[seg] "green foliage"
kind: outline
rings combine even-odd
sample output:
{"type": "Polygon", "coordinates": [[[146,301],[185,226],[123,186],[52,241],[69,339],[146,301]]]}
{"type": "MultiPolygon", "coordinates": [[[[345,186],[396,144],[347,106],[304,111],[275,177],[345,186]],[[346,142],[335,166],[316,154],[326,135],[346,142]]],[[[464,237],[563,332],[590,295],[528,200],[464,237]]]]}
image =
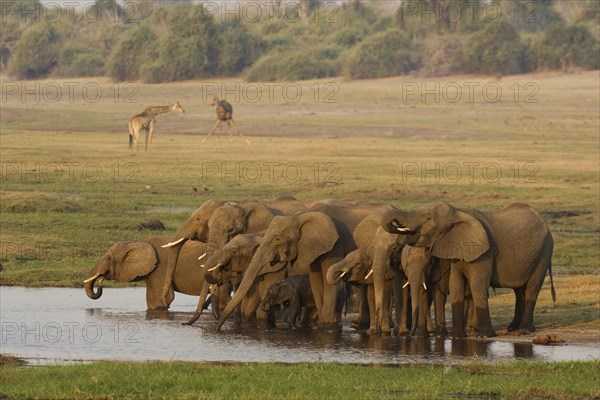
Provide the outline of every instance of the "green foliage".
{"type": "Polygon", "coordinates": [[[158,40],[156,34],[149,28],[144,25],[141,25],[126,36],[113,50],[107,63],[107,72],[115,81],[135,80],[139,78],[139,70],[141,66],[149,60],[154,60],[157,56],[157,48],[158,40]]]}
{"type": "Polygon", "coordinates": [[[76,43],[72,43],[64,46],[59,53],[57,73],[59,76],[70,77],[101,76],[104,72],[104,58],[97,52],[95,48],[76,43]]]}
{"type": "Polygon", "coordinates": [[[468,72],[505,75],[523,72],[526,66],[526,50],[514,26],[506,22],[500,22],[496,23],[490,23],[483,31],[473,34],[466,43],[465,50],[465,67],[468,72]]]}
{"type": "Polygon", "coordinates": [[[18,79],[30,79],[49,75],[57,64],[61,38],[53,25],[47,22],[43,22],[31,26],[25,30],[16,45],[14,56],[11,58],[9,66],[9,73],[18,79]]]}
{"type": "Polygon", "coordinates": [[[549,26],[545,29],[541,38],[533,47],[532,53],[538,69],[559,69],[568,70],[574,67],[578,67],[586,69],[595,69],[599,68],[599,63],[600,47],[598,41],[594,39],[586,27],[581,24],[577,24],[568,26],[561,24],[554,24],[549,26]]]}
{"type": "Polygon", "coordinates": [[[554,0],[546,0],[526,1],[514,2],[514,0],[503,0],[501,3],[501,8],[506,15],[505,21],[510,22],[514,25],[516,29],[528,32],[534,32],[542,30],[547,26],[554,23],[565,23],[560,14],[553,8],[554,0]]]}
{"type": "Polygon", "coordinates": [[[410,37],[403,32],[397,29],[392,29],[378,33],[365,40],[358,45],[349,63],[349,75],[353,78],[363,79],[368,78],[379,78],[405,74],[415,70],[419,67],[420,63],[419,57],[410,37]]]}
{"type": "Polygon", "coordinates": [[[220,51],[217,69],[217,74],[230,76],[239,74],[247,67],[253,64],[265,49],[266,43],[259,38],[252,35],[244,25],[238,22],[224,22],[219,25],[218,29],[219,33],[220,51]]]}
{"type": "Polygon", "coordinates": [[[464,50],[462,42],[458,36],[454,34],[444,34],[446,35],[434,36],[426,43],[425,52],[425,57],[423,57],[423,67],[421,71],[424,75],[431,76],[444,76],[458,73],[463,70],[464,60],[464,50]]]}
{"type": "Polygon", "coordinates": [[[264,81],[280,81],[303,80],[317,78],[321,78],[338,75],[341,71],[341,65],[337,60],[337,51],[332,48],[327,48],[319,47],[314,49],[301,49],[295,50],[289,49],[285,51],[276,50],[269,53],[257,60],[247,72],[246,79],[251,82],[264,81]]]}

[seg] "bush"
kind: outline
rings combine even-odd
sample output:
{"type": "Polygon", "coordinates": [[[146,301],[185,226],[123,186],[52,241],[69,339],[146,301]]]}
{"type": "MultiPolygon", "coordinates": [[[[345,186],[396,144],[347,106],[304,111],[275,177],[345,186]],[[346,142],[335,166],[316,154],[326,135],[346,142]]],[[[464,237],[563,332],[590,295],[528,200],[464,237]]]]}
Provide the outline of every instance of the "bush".
{"type": "Polygon", "coordinates": [[[436,36],[427,42],[423,64],[421,72],[428,76],[445,76],[462,72],[464,61],[464,52],[463,45],[460,39],[456,35],[445,34],[447,35],[436,36]]]}
{"type": "Polygon", "coordinates": [[[157,47],[158,43],[157,37],[151,29],[143,25],[130,32],[112,51],[107,64],[107,73],[116,81],[135,80],[140,77],[140,67],[147,62],[156,59],[158,55],[157,47]]]}
{"type": "Polygon", "coordinates": [[[526,54],[526,49],[520,39],[520,37],[514,26],[506,22],[500,22],[498,23],[490,23],[483,31],[473,34],[467,42],[465,50],[465,67],[468,72],[505,75],[509,74],[513,74],[525,71],[527,63],[526,54]]]}
{"type": "Polygon", "coordinates": [[[219,34],[220,51],[218,65],[218,75],[235,75],[240,73],[247,67],[254,63],[267,46],[263,41],[249,33],[245,26],[239,23],[233,23],[223,22],[218,26],[219,34]]]}
{"type": "Polygon", "coordinates": [[[323,49],[305,50],[276,50],[269,53],[257,60],[249,69],[246,77],[248,81],[252,82],[263,81],[281,81],[304,80],[316,78],[321,78],[338,75],[341,70],[341,66],[336,58],[326,58],[325,56],[331,57],[337,53],[333,49],[323,49]],[[320,52],[323,58],[317,56],[320,52]]]}
{"type": "Polygon", "coordinates": [[[408,73],[418,68],[420,64],[419,58],[415,50],[412,45],[412,41],[406,34],[396,28],[382,32],[378,33],[360,43],[351,58],[349,64],[349,75],[353,78],[363,79],[368,78],[379,78],[400,75],[408,73]]]}
{"type": "Polygon", "coordinates": [[[65,77],[75,77],[96,76],[100,76],[104,74],[104,59],[91,47],[75,44],[70,44],[63,47],[59,54],[57,71],[58,75],[65,77]]]}
{"type": "Polygon", "coordinates": [[[568,26],[561,24],[553,24],[544,30],[543,36],[533,47],[532,53],[535,60],[537,69],[557,69],[568,70],[574,67],[578,67],[586,69],[595,69],[599,68],[599,61],[600,47],[598,41],[596,41],[584,25],[578,24],[568,26]]]}
{"type": "Polygon", "coordinates": [[[49,75],[56,66],[58,59],[58,51],[60,44],[60,37],[54,26],[49,23],[39,23],[31,26],[24,31],[16,44],[14,56],[10,58],[9,67],[9,73],[17,79],[30,79],[49,75]]]}

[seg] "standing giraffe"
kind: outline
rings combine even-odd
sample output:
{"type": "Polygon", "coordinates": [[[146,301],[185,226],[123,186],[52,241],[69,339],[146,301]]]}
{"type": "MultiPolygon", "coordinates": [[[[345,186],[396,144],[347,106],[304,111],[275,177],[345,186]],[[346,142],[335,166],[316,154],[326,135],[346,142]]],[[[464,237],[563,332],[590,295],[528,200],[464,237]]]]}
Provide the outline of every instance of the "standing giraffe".
{"type": "Polygon", "coordinates": [[[146,130],[146,135],[145,150],[148,151],[148,144],[152,142],[152,136],[155,125],[155,117],[160,114],[172,112],[177,112],[186,113],[178,101],[174,104],[165,106],[148,106],[143,112],[132,117],[129,122],[129,148],[132,149],[134,143],[136,147],[136,151],[138,150],[137,141],[138,143],[139,134],[142,129],[146,130]]]}
{"type": "Polygon", "coordinates": [[[248,139],[244,135],[237,127],[233,118],[233,108],[231,104],[225,100],[220,100],[218,96],[214,95],[212,106],[217,106],[216,108],[217,120],[211,131],[207,135],[203,140],[204,143],[214,132],[218,127],[219,129],[218,137],[217,141],[220,140],[220,136],[222,129],[222,122],[225,121],[227,122],[229,129],[229,138],[231,141],[232,135],[232,126],[237,132],[240,136],[244,138],[246,143],[250,143],[248,139]]]}

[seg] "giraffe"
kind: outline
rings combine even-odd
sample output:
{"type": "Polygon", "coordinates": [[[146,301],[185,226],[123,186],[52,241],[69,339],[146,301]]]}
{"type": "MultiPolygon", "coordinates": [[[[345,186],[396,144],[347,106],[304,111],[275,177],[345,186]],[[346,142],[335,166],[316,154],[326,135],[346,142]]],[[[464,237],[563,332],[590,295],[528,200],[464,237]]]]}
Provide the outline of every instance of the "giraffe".
{"type": "Polygon", "coordinates": [[[245,136],[237,127],[233,118],[233,109],[232,105],[228,102],[224,100],[220,100],[218,96],[214,95],[212,106],[217,106],[216,109],[217,119],[212,129],[203,140],[204,143],[214,132],[218,127],[219,129],[218,137],[217,141],[220,140],[220,136],[222,129],[222,122],[226,121],[228,125],[229,129],[229,138],[231,141],[232,135],[232,127],[236,130],[240,137],[243,137],[246,143],[249,144],[250,142],[245,136]]]}
{"type": "Polygon", "coordinates": [[[177,112],[186,113],[178,101],[174,104],[165,106],[149,106],[142,112],[132,117],[129,122],[129,148],[132,149],[134,143],[136,147],[136,151],[138,150],[137,141],[138,143],[139,134],[142,129],[146,131],[146,137],[145,150],[148,151],[148,144],[152,142],[152,136],[155,125],[155,117],[160,114],[172,112],[177,112]]]}

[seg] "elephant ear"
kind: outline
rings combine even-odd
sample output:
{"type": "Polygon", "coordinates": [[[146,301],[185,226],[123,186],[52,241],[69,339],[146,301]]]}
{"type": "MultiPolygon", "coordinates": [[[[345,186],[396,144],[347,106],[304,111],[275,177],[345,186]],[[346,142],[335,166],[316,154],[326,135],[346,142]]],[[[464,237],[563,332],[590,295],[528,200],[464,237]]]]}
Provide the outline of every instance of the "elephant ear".
{"type": "Polygon", "coordinates": [[[119,271],[116,271],[116,280],[122,282],[130,282],[138,278],[146,276],[155,269],[158,259],[154,247],[150,244],[146,242],[129,242],[124,245],[119,271]]]}
{"type": "Polygon", "coordinates": [[[359,249],[372,260],[373,260],[374,253],[373,255],[374,250],[373,241],[381,225],[380,222],[380,218],[373,216],[369,216],[359,223],[356,227],[353,233],[353,237],[356,244],[359,249]]]}
{"type": "Polygon", "coordinates": [[[301,273],[309,273],[312,262],[322,255],[332,250],[339,237],[337,229],[332,219],[322,212],[309,212],[301,214],[297,217],[300,225],[300,236],[298,250],[298,257],[294,265],[294,271],[296,274],[301,273]]]}
{"type": "Polygon", "coordinates": [[[450,226],[433,244],[431,248],[431,254],[436,257],[443,259],[456,259],[468,262],[474,261],[491,248],[487,233],[481,222],[474,217],[464,212],[456,210],[452,213],[450,226]]]}

